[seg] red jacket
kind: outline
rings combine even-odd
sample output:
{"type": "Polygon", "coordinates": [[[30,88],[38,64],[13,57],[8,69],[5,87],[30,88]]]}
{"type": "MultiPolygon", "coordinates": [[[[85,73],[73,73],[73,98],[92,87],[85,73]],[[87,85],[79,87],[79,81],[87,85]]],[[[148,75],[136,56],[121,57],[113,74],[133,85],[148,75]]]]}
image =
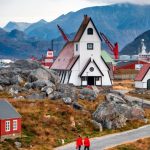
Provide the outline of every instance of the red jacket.
{"type": "Polygon", "coordinates": [[[84,141],[84,146],[89,147],[90,147],[90,142],[89,138],[85,138],[84,141]]]}
{"type": "Polygon", "coordinates": [[[76,143],[76,147],[78,147],[82,145],[83,145],[82,138],[80,136],[78,139],[77,137],[76,143]]]}

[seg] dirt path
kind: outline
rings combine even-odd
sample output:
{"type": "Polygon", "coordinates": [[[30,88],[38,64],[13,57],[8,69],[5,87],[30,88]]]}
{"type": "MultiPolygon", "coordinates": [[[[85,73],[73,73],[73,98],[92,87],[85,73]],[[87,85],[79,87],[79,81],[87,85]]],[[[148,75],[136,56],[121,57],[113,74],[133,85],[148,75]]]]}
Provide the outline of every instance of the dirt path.
{"type": "MultiPolygon", "coordinates": [[[[150,125],[148,125],[146,126],[140,127],[140,128],[128,131],[115,134],[108,135],[104,136],[91,139],[91,149],[89,150],[102,150],[115,146],[128,142],[134,141],[139,139],[142,138],[146,137],[150,137],[150,125]]],[[[56,150],[75,150],[75,143],[70,143],[72,144],[68,144],[64,146],[54,149],[56,150]]],[[[83,149],[84,148],[80,149],[83,150],[83,149]]]]}

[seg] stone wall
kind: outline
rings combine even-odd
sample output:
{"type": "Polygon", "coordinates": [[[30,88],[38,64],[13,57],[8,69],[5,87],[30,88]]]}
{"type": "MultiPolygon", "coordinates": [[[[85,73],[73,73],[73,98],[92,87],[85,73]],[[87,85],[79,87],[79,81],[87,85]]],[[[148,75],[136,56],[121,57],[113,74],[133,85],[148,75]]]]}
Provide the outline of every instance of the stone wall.
{"type": "Polygon", "coordinates": [[[21,137],[21,133],[13,133],[15,134],[4,135],[0,136],[0,141],[4,141],[6,139],[14,139],[19,137],[20,138],[21,137]]]}

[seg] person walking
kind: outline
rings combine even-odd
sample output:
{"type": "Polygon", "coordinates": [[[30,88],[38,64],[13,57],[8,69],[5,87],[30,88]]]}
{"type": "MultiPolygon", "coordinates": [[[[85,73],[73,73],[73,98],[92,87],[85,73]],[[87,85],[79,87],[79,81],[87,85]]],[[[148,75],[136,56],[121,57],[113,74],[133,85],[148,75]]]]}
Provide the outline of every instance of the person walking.
{"type": "Polygon", "coordinates": [[[79,136],[76,140],[76,149],[81,150],[81,146],[83,145],[82,138],[80,135],[79,136]]]}
{"type": "Polygon", "coordinates": [[[84,137],[84,150],[90,150],[90,141],[88,137],[88,135],[85,139],[84,137]]]}

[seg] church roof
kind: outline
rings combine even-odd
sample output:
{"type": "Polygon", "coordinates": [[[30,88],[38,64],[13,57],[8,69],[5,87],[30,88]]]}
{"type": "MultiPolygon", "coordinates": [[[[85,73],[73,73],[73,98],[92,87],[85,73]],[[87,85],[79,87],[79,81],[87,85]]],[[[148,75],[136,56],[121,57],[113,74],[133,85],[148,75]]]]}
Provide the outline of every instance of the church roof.
{"type": "Polygon", "coordinates": [[[89,22],[90,21],[91,21],[97,33],[100,38],[101,40],[101,38],[98,31],[97,30],[92,20],[89,16],[85,15],[84,18],[84,19],[73,41],[69,42],[66,43],[59,55],[51,67],[51,69],[60,70],[70,70],[78,59],[80,57],[78,56],[74,56],[74,42],[78,42],[81,38],[89,22]]]}
{"type": "Polygon", "coordinates": [[[73,60],[74,55],[73,51],[74,53],[74,43],[72,42],[68,42],[64,47],[55,61],[52,66],[51,69],[66,70],[70,64],[73,60]]]}
{"type": "Polygon", "coordinates": [[[135,79],[135,81],[142,81],[148,72],[150,68],[150,64],[144,64],[144,65],[137,75],[135,79]]]}
{"type": "Polygon", "coordinates": [[[98,35],[101,40],[102,42],[102,40],[98,31],[96,27],[95,26],[95,25],[92,20],[91,17],[90,17],[86,15],[84,15],[84,19],[82,23],[79,28],[79,29],[75,36],[73,41],[75,42],[79,42],[86,28],[90,21],[91,21],[98,35]]]}

